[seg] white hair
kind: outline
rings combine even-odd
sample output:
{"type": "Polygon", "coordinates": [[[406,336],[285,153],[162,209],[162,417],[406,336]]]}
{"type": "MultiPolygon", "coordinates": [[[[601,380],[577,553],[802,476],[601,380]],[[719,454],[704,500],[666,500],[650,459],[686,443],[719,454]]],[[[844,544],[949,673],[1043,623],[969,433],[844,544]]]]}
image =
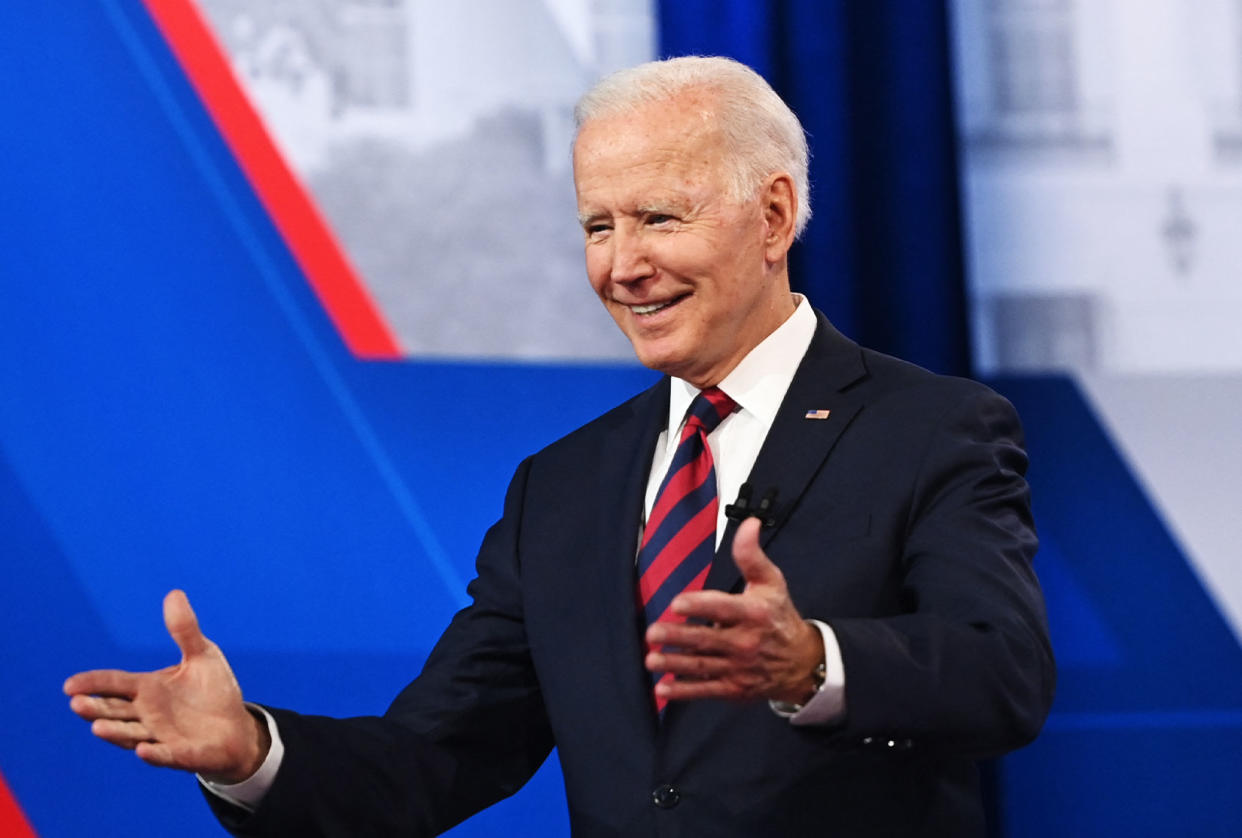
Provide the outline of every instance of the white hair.
{"type": "Polygon", "coordinates": [[[798,200],[794,234],[800,237],[811,215],[808,168],[809,154],[805,132],[794,113],[759,74],[737,61],[722,57],[684,56],[642,64],[607,75],[579,99],[574,111],[576,131],[592,120],[625,114],[644,106],[666,101],[694,88],[713,93],[715,122],[725,137],[730,159],[729,194],[736,201],[753,199],[765,178],[776,172],[788,173],[794,182],[798,200]]]}

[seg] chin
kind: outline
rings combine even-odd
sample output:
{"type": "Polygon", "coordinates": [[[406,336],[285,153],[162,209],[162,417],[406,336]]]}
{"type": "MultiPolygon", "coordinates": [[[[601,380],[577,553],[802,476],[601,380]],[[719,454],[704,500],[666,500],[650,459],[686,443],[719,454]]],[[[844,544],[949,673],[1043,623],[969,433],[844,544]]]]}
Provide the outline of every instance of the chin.
{"type": "Polygon", "coordinates": [[[634,344],[635,353],[640,363],[647,368],[663,373],[675,376],[679,375],[679,371],[684,369],[686,365],[684,357],[666,352],[654,351],[650,349],[644,349],[634,344]]]}
{"type": "Polygon", "coordinates": [[[696,357],[701,356],[704,348],[699,335],[683,328],[668,329],[664,334],[647,335],[623,329],[632,347],[639,362],[648,368],[669,375],[685,378],[695,365],[696,357]]]}

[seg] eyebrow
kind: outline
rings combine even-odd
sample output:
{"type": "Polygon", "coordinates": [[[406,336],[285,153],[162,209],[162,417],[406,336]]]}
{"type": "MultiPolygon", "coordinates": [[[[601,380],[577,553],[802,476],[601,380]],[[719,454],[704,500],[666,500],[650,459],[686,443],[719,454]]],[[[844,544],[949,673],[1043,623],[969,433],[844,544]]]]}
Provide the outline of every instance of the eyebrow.
{"type": "Polygon", "coordinates": [[[662,202],[653,202],[640,205],[636,209],[638,214],[642,215],[659,214],[667,214],[679,212],[682,208],[675,202],[671,201],[666,201],[662,202]]]}
{"type": "MultiPolygon", "coordinates": [[[[634,207],[632,211],[627,211],[622,214],[646,215],[655,214],[678,214],[686,211],[685,203],[675,200],[667,200],[663,201],[649,201],[634,207]]],[[[591,223],[611,216],[603,210],[577,214],[579,225],[585,227],[591,223]]]]}

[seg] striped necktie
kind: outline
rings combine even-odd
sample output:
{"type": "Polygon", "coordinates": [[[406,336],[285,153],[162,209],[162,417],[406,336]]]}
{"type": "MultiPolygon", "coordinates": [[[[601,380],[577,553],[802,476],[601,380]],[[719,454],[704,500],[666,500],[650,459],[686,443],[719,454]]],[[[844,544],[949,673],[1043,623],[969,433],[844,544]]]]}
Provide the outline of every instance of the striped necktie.
{"type": "MultiPolygon", "coordinates": [[[[677,593],[702,589],[714,554],[718,505],[715,469],[707,437],[738,405],[715,386],[701,392],[691,404],[679,443],[660,488],[645,527],[637,561],[639,597],[647,626],[662,621],[681,620],[667,609],[677,593]]],[[[653,685],[673,676],[669,673],[653,674],[653,685]]],[[[662,713],[666,701],[656,698],[656,710],[662,713]]]]}

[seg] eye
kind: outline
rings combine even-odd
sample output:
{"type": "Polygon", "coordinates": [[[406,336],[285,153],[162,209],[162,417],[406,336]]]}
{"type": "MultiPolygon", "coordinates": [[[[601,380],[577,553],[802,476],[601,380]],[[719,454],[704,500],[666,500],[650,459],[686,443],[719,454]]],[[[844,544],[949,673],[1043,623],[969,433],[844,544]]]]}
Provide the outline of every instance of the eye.
{"type": "Polygon", "coordinates": [[[595,238],[607,233],[611,228],[610,224],[599,222],[592,222],[585,225],[583,228],[588,238],[595,238]]]}
{"type": "Polygon", "coordinates": [[[650,225],[656,226],[672,222],[676,219],[669,214],[659,213],[651,213],[646,218],[646,222],[650,225]]]}

